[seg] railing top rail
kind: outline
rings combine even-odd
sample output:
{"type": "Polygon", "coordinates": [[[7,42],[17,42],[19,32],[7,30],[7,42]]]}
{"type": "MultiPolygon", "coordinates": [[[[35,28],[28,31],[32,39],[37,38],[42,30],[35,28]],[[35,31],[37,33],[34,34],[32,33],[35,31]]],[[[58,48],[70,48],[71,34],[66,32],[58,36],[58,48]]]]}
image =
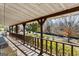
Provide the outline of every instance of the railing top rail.
{"type": "Polygon", "coordinates": [[[62,44],[71,45],[72,46],[79,47],[79,44],[69,43],[65,42],[61,42],[55,41],[44,39],[45,40],[55,42],[62,44]]]}
{"type": "MultiPolygon", "coordinates": [[[[79,39],[79,37],[73,37],[71,36],[69,37],[62,35],[51,33],[42,33],[44,34],[56,36],[61,37],[70,38],[75,39],[79,39]]],[[[35,33],[39,33],[41,32],[37,32],[35,33]]]]}

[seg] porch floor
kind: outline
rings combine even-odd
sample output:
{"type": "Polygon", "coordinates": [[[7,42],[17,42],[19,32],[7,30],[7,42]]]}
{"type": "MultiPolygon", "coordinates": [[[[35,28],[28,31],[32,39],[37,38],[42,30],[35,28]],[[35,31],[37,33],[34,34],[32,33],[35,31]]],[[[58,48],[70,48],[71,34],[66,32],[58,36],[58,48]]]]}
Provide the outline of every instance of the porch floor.
{"type": "MultiPolygon", "coordinates": [[[[38,56],[40,52],[40,51],[34,48],[29,46],[30,45],[24,44],[23,46],[23,44],[20,40],[16,40],[16,38],[8,36],[7,37],[8,42],[9,41],[17,47],[18,50],[19,48],[20,52],[22,52],[24,55],[29,56],[38,56]]],[[[43,56],[50,56],[48,54],[44,53],[43,52],[43,56]]]]}

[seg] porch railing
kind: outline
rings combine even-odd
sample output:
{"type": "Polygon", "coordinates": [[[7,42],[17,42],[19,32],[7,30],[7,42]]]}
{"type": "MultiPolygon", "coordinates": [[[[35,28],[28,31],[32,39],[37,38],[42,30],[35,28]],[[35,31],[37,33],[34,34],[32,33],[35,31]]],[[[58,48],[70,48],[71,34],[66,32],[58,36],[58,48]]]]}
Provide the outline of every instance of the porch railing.
{"type": "MultiPolygon", "coordinates": [[[[75,56],[79,55],[79,45],[70,43],[63,42],[59,42],[46,39],[43,39],[43,52],[48,54],[51,55],[64,56],[68,55],[69,56],[74,56],[75,54],[75,56]]],[[[31,47],[35,47],[33,48],[40,50],[40,38],[33,37],[29,36],[25,36],[25,43],[31,47]]],[[[10,36],[14,37],[22,41],[24,40],[24,36],[19,34],[11,33],[10,32],[10,36]]]]}

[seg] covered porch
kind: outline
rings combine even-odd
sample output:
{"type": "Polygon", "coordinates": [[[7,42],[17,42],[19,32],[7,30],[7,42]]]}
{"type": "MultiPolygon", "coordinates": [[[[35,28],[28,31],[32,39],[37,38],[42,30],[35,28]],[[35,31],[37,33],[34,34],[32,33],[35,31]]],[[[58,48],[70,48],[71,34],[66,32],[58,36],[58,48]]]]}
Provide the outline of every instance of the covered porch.
{"type": "MultiPolygon", "coordinates": [[[[44,56],[44,55],[47,55],[48,56],[49,55],[49,56],[65,56],[68,55],[69,56],[79,55],[78,51],[79,52],[79,44],[71,43],[71,42],[65,42],[64,40],[63,42],[60,42],[56,40],[53,40],[53,38],[52,39],[48,39],[48,37],[46,36],[46,38],[44,38],[45,37],[45,35],[51,35],[51,36],[55,36],[56,38],[59,39],[60,36],[62,39],[64,36],[65,38],[69,38],[69,39],[79,39],[79,37],[73,37],[73,36],[65,36],[65,35],[60,35],[60,34],[52,33],[50,32],[50,29],[48,28],[48,32],[46,32],[46,30],[44,29],[45,28],[45,24],[47,24],[45,23],[46,21],[50,20],[51,17],[51,20],[53,19],[53,20],[56,20],[57,18],[66,17],[66,16],[73,16],[79,14],[79,4],[74,4],[72,3],[72,4],[63,4],[63,3],[61,3],[59,4],[59,3],[53,3],[53,4],[49,4],[47,3],[47,4],[42,4],[42,3],[39,3],[39,4],[32,4],[32,3],[29,3],[29,4],[1,4],[0,6],[4,6],[3,10],[4,9],[4,13],[3,14],[4,15],[4,21],[3,22],[6,27],[6,28],[9,28],[7,29],[7,33],[9,33],[9,35],[8,34],[6,36],[8,40],[16,46],[17,48],[21,50],[21,52],[23,52],[25,55],[28,55],[28,53],[26,53],[23,51],[23,49],[25,50],[26,49],[26,51],[28,52],[28,51],[33,51],[33,53],[35,53],[35,55],[38,55],[39,56],[41,55],[44,56]],[[20,44],[22,45],[21,47],[18,48],[18,46],[16,45],[15,41],[18,42],[18,44],[20,44]],[[22,46],[24,46],[30,49],[30,50],[27,49],[25,48],[22,49],[22,46]],[[29,27],[33,25],[33,27],[34,29],[31,29],[31,27],[29,27]],[[34,27],[35,25],[36,27],[34,27]],[[36,29],[36,30],[33,30],[36,29]],[[31,25],[29,26],[29,25],[31,25]],[[37,29],[39,29],[37,30],[37,29]],[[39,34],[37,35],[37,34],[39,34]],[[76,50],[76,49],[78,49],[76,50]],[[29,28],[30,28],[30,29],[29,28]],[[29,31],[30,30],[30,31],[29,31]],[[58,37],[58,38],[57,38],[58,37]],[[20,48],[21,48],[21,49],[20,48]],[[27,50],[28,50],[28,51],[27,50]]],[[[1,15],[1,14],[0,14],[1,15]]]]}

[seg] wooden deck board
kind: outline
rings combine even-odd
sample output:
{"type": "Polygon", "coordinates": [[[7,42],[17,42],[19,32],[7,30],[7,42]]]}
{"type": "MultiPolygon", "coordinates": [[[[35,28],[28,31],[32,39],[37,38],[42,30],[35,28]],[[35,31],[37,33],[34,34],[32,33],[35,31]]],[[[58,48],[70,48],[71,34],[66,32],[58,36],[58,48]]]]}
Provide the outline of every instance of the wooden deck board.
{"type": "MultiPolygon", "coordinates": [[[[38,56],[40,52],[39,50],[37,50],[37,49],[35,50],[35,48],[31,47],[31,50],[29,45],[27,46],[27,44],[23,45],[21,43],[19,43],[20,41],[17,41],[13,38],[9,36],[8,37],[13,43],[16,44],[17,47],[20,48],[24,53],[27,54],[28,56],[38,56]],[[27,46],[27,47],[26,46],[27,46]]],[[[48,54],[45,53],[43,54],[44,56],[50,56],[48,54]]]]}

